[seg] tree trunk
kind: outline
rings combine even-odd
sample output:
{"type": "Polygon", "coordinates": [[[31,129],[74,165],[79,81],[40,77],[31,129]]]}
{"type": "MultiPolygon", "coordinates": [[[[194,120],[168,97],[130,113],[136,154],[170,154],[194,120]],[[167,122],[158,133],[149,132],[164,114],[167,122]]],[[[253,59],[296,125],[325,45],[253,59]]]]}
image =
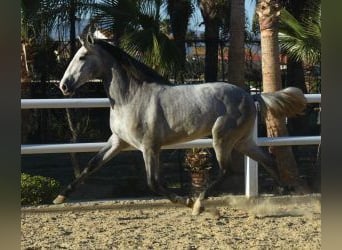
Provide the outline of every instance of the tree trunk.
{"type": "MultiPolygon", "coordinates": [[[[278,0],[260,0],[257,7],[257,13],[259,17],[259,21],[261,36],[262,67],[263,85],[263,92],[274,92],[281,89],[280,54],[279,55],[278,34],[278,27],[280,11],[280,5],[278,0]]],[[[290,185],[296,186],[300,183],[298,169],[292,150],[292,147],[288,146],[275,146],[268,149],[275,155],[281,180],[290,185]]],[[[266,117],[267,135],[270,137],[284,136],[288,135],[287,129],[285,123],[285,118],[276,118],[267,112],[266,117]]]]}
{"type": "MultiPolygon", "coordinates": [[[[72,117],[72,113],[70,109],[68,108],[66,108],[66,116],[69,128],[71,132],[72,136],[72,137],[70,141],[72,143],[76,143],[78,140],[78,136],[79,132],[78,131],[75,127],[72,117]]],[[[70,153],[71,160],[73,167],[74,172],[74,176],[77,178],[81,173],[81,168],[79,162],[77,158],[77,154],[75,153],[70,153]]]]}
{"type": "MultiPolygon", "coordinates": [[[[76,3],[77,5],[76,0],[71,0],[70,3],[69,14],[70,34],[69,32],[70,38],[70,60],[73,58],[76,53],[76,10],[77,8],[76,3]]],[[[78,139],[78,132],[75,128],[73,121],[72,122],[73,115],[70,109],[66,108],[66,114],[69,127],[70,131],[71,131],[72,137],[70,141],[73,143],[76,143],[78,139]]],[[[80,165],[78,161],[77,154],[75,153],[70,153],[71,161],[73,166],[74,174],[76,178],[80,175],[81,171],[80,165]]]]}
{"type": "Polygon", "coordinates": [[[217,22],[214,20],[210,20],[210,19],[205,22],[205,45],[206,49],[205,54],[205,82],[213,82],[217,81],[218,63],[218,48],[219,30],[217,22]]]}
{"type": "Polygon", "coordinates": [[[245,82],[245,49],[244,45],[245,35],[245,10],[244,6],[245,0],[232,0],[231,3],[230,29],[229,59],[228,62],[228,82],[244,88],[245,82]]]}
{"type": "MultiPolygon", "coordinates": [[[[229,49],[228,72],[228,82],[236,85],[246,89],[245,82],[245,49],[244,45],[245,35],[245,13],[244,0],[231,0],[230,26],[230,38],[229,49]]],[[[231,168],[233,172],[238,173],[244,173],[244,155],[234,150],[233,149],[232,156],[232,164],[231,168]]]]}
{"type": "Polygon", "coordinates": [[[23,41],[22,39],[21,44],[21,83],[27,83],[31,81],[31,77],[28,65],[27,47],[27,44],[24,39],[23,41]]]}
{"type": "Polygon", "coordinates": [[[168,0],[168,6],[167,6],[170,17],[171,28],[176,45],[178,49],[181,62],[179,66],[179,71],[177,75],[178,79],[175,79],[184,82],[184,76],[186,56],[185,39],[189,20],[192,13],[192,8],[190,0],[168,0]]]}
{"type": "Polygon", "coordinates": [[[217,81],[218,63],[218,53],[219,27],[219,23],[217,15],[217,2],[212,0],[209,1],[207,0],[206,1],[202,0],[200,3],[200,8],[204,22],[205,26],[205,30],[204,34],[205,40],[205,82],[213,82],[217,81]]]}
{"type": "MultiPolygon", "coordinates": [[[[27,43],[23,39],[21,42],[21,98],[31,98],[31,91],[30,87],[31,77],[28,65],[27,47],[27,43]]],[[[21,120],[26,122],[21,122],[21,144],[23,144],[27,143],[27,139],[30,132],[31,132],[32,127],[32,111],[23,109],[21,111],[21,120]]]]}

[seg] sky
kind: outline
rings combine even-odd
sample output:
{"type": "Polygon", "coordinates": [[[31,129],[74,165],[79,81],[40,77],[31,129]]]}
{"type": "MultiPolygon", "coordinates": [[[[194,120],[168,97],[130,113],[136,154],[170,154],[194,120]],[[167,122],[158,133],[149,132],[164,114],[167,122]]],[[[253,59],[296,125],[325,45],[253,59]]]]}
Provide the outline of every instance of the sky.
{"type": "MultiPolygon", "coordinates": [[[[196,10],[195,14],[192,18],[191,22],[190,23],[190,29],[196,31],[200,32],[199,31],[203,32],[204,30],[204,25],[199,26],[199,24],[203,22],[199,8],[196,8],[196,10]]],[[[255,1],[253,0],[245,0],[245,4],[246,16],[248,18],[249,26],[250,28],[251,26],[255,10],[255,1]]]]}
{"type": "MultiPolygon", "coordinates": [[[[195,13],[191,19],[189,27],[192,30],[198,32],[204,32],[204,25],[200,25],[203,21],[199,8],[196,8],[196,9],[195,13]]],[[[255,10],[255,0],[245,0],[246,18],[247,16],[249,24],[248,27],[251,27],[252,20],[255,10]]],[[[76,30],[77,36],[83,30],[84,26],[88,23],[88,19],[85,19],[77,28],[77,32],[76,30]]],[[[58,36],[55,32],[51,34],[53,38],[58,40],[58,36]]],[[[66,33],[65,33],[64,37],[68,37],[68,30],[65,30],[66,33]]],[[[162,12],[162,16],[167,16],[167,14],[162,12]]]]}

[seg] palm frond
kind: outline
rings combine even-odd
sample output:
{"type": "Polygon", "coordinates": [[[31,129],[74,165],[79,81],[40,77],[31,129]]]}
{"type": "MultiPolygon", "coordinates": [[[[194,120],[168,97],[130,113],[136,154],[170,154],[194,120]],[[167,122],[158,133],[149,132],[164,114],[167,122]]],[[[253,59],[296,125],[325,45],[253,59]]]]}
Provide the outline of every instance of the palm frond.
{"type": "Polygon", "coordinates": [[[149,66],[159,72],[161,75],[166,76],[171,74],[176,66],[179,64],[178,50],[177,50],[174,42],[161,32],[156,33],[151,29],[142,29],[134,32],[123,34],[121,41],[121,47],[128,53],[149,66]]]}
{"type": "Polygon", "coordinates": [[[102,28],[112,31],[116,37],[116,43],[128,53],[157,71],[164,76],[170,73],[179,61],[177,56],[178,52],[175,45],[174,41],[169,39],[161,30],[160,26],[161,22],[160,16],[162,1],[158,0],[106,0],[93,5],[95,17],[102,28]]]}
{"type": "Polygon", "coordinates": [[[104,0],[99,3],[92,4],[92,8],[94,13],[94,18],[103,29],[113,32],[117,31],[120,35],[126,27],[131,25],[132,23],[136,22],[136,18],[138,14],[138,10],[137,1],[131,0],[104,0]]]}
{"type": "Polygon", "coordinates": [[[315,6],[317,9],[314,8],[303,17],[302,21],[300,21],[295,18],[284,8],[281,12],[281,22],[279,32],[279,39],[281,48],[288,53],[288,55],[298,61],[302,61],[307,64],[316,64],[320,61],[321,39],[321,33],[320,10],[320,5],[315,6]]]}
{"type": "Polygon", "coordinates": [[[303,25],[285,9],[282,9],[281,11],[280,28],[279,28],[281,33],[291,34],[292,36],[299,37],[306,37],[305,31],[303,25]]]}

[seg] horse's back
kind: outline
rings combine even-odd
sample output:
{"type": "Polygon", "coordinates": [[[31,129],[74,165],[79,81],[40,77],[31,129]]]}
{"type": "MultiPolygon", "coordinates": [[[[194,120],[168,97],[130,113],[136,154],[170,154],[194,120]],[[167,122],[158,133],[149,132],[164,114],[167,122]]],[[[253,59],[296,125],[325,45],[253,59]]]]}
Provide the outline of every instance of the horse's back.
{"type": "Polygon", "coordinates": [[[219,116],[223,115],[230,111],[249,112],[254,108],[253,100],[249,93],[237,86],[232,84],[221,82],[215,82],[211,83],[207,83],[192,85],[178,86],[172,87],[162,95],[161,94],[160,100],[165,108],[169,108],[175,109],[179,112],[196,111],[201,114],[201,113],[209,115],[208,113],[213,113],[219,116]]]}

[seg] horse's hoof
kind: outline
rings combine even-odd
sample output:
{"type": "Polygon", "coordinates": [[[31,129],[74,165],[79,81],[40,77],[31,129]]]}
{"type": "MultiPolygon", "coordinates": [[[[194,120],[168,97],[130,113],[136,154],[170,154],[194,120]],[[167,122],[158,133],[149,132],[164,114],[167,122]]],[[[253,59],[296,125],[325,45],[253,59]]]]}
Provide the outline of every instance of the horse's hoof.
{"type": "Polygon", "coordinates": [[[197,216],[198,215],[204,211],[204,207],[201,204],[201,200],[198,198],[194,204],[193,207],[192,214],[193,216],[197,216]]]}
{"type": "Polygon", "coordinates": [[[198,207],[200,208],[193,208],[192,213],[193,216],[197,216],[203,212],[204,212],[205,208],[202,206],[198,207]]]}
{"type": "Polygon", "coordinates": [[[192,199],[191,198],[187,198],[185,203],[187,207],[192,208],[194,205],[194,203],[192,199]]]}
{"type": "Polygon", "coordinates": [[[59,195],[54,199],[53,203],[55,204],[59,204],[64,203],[64,202],[66,198],[65,196],[59,195]]]}

